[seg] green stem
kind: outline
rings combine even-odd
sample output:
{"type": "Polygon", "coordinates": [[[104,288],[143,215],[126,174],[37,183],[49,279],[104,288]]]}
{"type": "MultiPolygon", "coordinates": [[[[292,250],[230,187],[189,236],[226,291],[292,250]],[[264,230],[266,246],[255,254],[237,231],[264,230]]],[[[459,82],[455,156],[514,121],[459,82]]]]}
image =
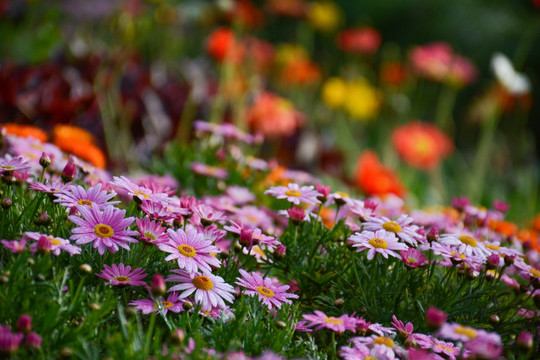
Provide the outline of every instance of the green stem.
{"type": "Polygon", "coordinates": [[[436,107],[435,118],[435,122],[440,129],[447,133],[452,134],[454,130],[454,125],[452,121],[452,111],[456,101],[457,91],[454,87],[445,86],[441,89],[441,93],[438,99],[436,107]]]}

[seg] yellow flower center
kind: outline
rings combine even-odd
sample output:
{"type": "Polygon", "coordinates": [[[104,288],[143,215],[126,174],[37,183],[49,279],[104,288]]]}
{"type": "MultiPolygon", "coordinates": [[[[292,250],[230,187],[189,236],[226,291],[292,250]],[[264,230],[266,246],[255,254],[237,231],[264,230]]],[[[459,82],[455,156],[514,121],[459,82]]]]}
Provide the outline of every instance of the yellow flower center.
{"type": "Polygon", "coordinates": [[[169,308],[173,306],[173,303],[169,301],[162,301],[162,303],[163,307],[168,309],[169,308]]]}
{"type": "Polygon", "coordinates": [[[194,248],[192,246],[185,244],[178,246],[178,251],[183,255],[187,257],[192,258],[196,256],[196,252],[194,248]]]}
{"type": "Polygon", "coordinates": [[[338,191],[334,194],[340,195],[342,197],[346,198],[350,198],[349,194],[342,192],[338,191]]]}
{"type": "Polygon", "coordinates": [[[395,345],[392,339],[387,337],[383,337],[381,336],[372,341],[376,344],[379,344],[384,345],[390,348],[393,348],[395,345]]]}
{"type": "Polygon", "coordinates": [[[454,330],[455,333],[464,335],[471,339],[472,339],[476,338],[477,334],[476,335],[476,330],[470,327],[462,326],[457,326],[454,330]]]}
{"type": "Polygon", "coordinates": [[[61,245],[61,243],[58,239],[54,238],[51,239],[51,244],[54,245],[61,245]]]}
{"type": "Polygon", "coordinates": [[[388,221],[383,224],[383,229],[390,232],[397,233],[401,232],[402,230],[401,226],[397,223],[393,221],[388,221]]]}
{"type": "Polygon", "coordinates": [[[539,270],[535,268],[531,268],[529,271],[531,275],[535,276],[536,277],[540,277],[540,270],[539,270]]]}
{"type": "Polygon", "coordinates": [[[209,290],[213,289],[214,285],[212,281],[206,276],[203,275],[195,277],[192,281],[193,285],[199,289],[208,291],[209,290]]]}
{"type": "Polygon", "coordinates": [[[466,235],[461,235],[458,239],[464,244],[469,246],[476,247],[477,247],[477,243],[475,239],[473,237],[466,235]]]}
{"type": "Polygon", "coordinates": [[[153,242],[155,239],[155,235],[149,232],[144,232],[144,236],[151,239],[153,242]]]}
{"type": "Polygon", "coordinates": [[[136,195],[142,195],[145,199],[149,199],[150,196],[144,192],[137,190],[135,190],[134,193],[136,195]]]}
{"type": "Polygon", "coordinates": [[[389,246],[388,245],[386,241],[380,238],[373,238],[369,240],[369,244],[376,248],[380,248],[385,249],[389,246]]]}
{"type": "Polygon", "coordinates": [[[99,224],[94,227],[94,233],[98,236],[102,238],[109,238],[113,236],[114,235],[114,231],[113,230],[109,225],[103,224],[99,224]]]}
{"type": "Polygon", "coordinates": [[[409,257],[407,259],[408,264],[409,263],[413,263],[415,264],[419,262],[415,259],[410,257],[409,257]]]}
{"type": "Polygon", "coordinates": [[[326,317],[324,321],[326,322],[324,323],[328,323],[336,325],[341,325],[343,324],[343,320],[335,317],[329,316],[331,317],[326,317]]]}
{"type": "Polygon", "coordinates": [[[500,250],[501,248],[502,247],[490,244],[485,244],[485,247],[492,250],[500,250]]]}
{"type": "Polygon", "coordinates": [[[437,347],[450,352],[453,353],[454,353],[454,350],[451,348],[445,345],[439,343],[439,344],[436,345],[437,347]]]}
{"type": "Polygon", "coordinates": [[[298,190],[287,190],[285,193],[285,195],[290,196],[297,197],[301,196],[301,192],[298,190]]]}
{"type": "Polygon", "coordinates": [[[130,280],[130,278],[125,276],[117,276],[113,279],[116,280],[118,282],[122,283],[129,282],[130,280]]]}
{"type": "Polygon", "coordinates": [[[82,199],[76,202],[80,205],[86,206],[84,205],[89,206],[91,206],[92,205],[92,201],[86,199],[82,199]]]}
{"type": "Polygon", "coordinates": [[[15,168],[13,166],[5,165],[3,166],[0,167],[0,168],[6,170],[11,170],[15,168]]]}
{"type": "Polygon", "coordinates": [[[266,297],[274,297],[275,295],[273,291],[267,287],[262,286],[258,286],[257,289],[258,292],[262,295],[266,297]]]}
{"type": "Polygon", "coordinates": [[[452,251],[451,252],[451,256],[454,257],[457,255],[457,258],[460,259],[466,259],[466,257],[463,253],[452,251]]]}

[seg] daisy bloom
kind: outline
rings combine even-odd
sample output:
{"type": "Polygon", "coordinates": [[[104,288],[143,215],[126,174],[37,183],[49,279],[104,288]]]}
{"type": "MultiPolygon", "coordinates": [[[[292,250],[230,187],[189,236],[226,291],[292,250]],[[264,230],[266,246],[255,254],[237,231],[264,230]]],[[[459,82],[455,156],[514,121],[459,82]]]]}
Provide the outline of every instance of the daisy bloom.
{"type": "Polygon", "coordinates": [[[210,241],[204,239],[204,235],[199,233],[195,230],[185,232],[181,229],[176,230],[168,229],[169,241],[157,245],[161,251],[172,253],[164,259],[167,261],[177,259],[179,268],[184,270],[189,273],[194,273],[198,271],[207,272],[211,272],[211,266],[220,267],[220,261],[215,257],[211,255],[219,252],[218,248],[212,245],[210,241]]]}
{"type": "Polygon", "coordinates": [[[23,239],[10,241],[4,240],[1,241],[2,245],[11,252],[14,253],[20,253],[26,250],[26,244],[27,240],[23,237],[23,239]]]}
{"type": "Polygon", "coordinates": [[[30,183],[29,189],[32,190],[42,192],[51,195],[55,195],[65,190],[70,186],[69,182],[65,184],[58,178],[56,178],[51,181],[48,181],[44,183],[37,181],[30,183]]]}
{"type": "Polygon", "coordinates": [[[481,329],[477,329],[456,323],[444,323],[438,332],[438,336],[451,340],[458,341],[466,342],[480,337],[485,338],[495,344],[501,344],[501,339],[499,335],[495,333],[490,333],[486,331],[481,329]]]}
{"type": "Polygon", "coordinates": [[[118,265],[114,264],[110,267],[105,264],[104,267],[105,269],[99,274],[95,275],[108,281],[110,285],[121,286],[129,285],[134,286],[144,286],[148,284],[141,280],[147,276],[143,268],[138,268],[132,271],[130,266],[126,266],[122,263],[118,265]]]}
{"type": "Polygon", "coordinates": [[[37,251],[37,242],[41,236],[45,236],[51,243],[51,248],[50,250],[54,255],[59,256],[61,251],[67,252],[71,255],[78,254],[82,253],[80,247],[72,245],[69,240],[49,235],[45,235],[40,233],[34,232],[25,232],[24,235],[25,238],[36,241],[36,243],[33,243],[30,248],[33,253],[37,251]]]}
{"type": "Polygon", "coordinates": [[[22,172],[30,169],[30,165],[22,156],[14,157],[10,156],[12,155],[7,154],[4,158],[0,158],[0,175],[8,174],[16,171],[18,172],[22,172]]]}
{"type": "Polygon", "coordinates": [[[169,238],[165,232],[165,228],[163,228],[159,222],[150,220],[150,218],[146,216],[142,220],[137,218],[135,220],[140,233],[139,238],[143,241],[147,243],[155,244],[167,242],[169,238]]]}
{"type": "Polygon", "coordinates": [[[272,187],[270,189],[266,190],[264,194],[272,195],[279,199],[285,199],[295,205],[299,205],[300,203],[315,204],[321,202],[316,198],[320,195],[317,190],[315,190],[314,186],[304,186],[300,187],[297,183],[289,183],[287,187],[282,186],[272,187]]]}
{"type": "Polygon", "coordinates": [[[124,218],[127,210],[120,210],[112,206],[108,206],[101,212],[97,204],[93,203],[91,207],[78,205],[77,208],[82,218],[72,215],[67,218],[79,226],[71,230],[73,235],[69,238],[75,241],[77,245],[93,242],[93,247],[98,249],[99,254],[103,255],[106,249],[113,253],[118,251],[119,246],[129,251],[128,243],[135,243],[138,241],[130,236],[137,235],[136,231],[125,229],[134,221],[134,217],[124,218]]]}
{"type": "Polygon", "coordinates": [[[214,208],[208,205],[204,204],[197,204],[192,210],[194,215],[188,220],[193,224],[197,226],[201,225],[205,226],[209,225],[214,222],[218,222],[225,221],[226,219],[224,212],[215,210],[214,208]]]}
{"type": "Polygon", "coordinates": [[[481,258],[485,260],[492,253],[484,246],[483,242],[478,240],[474,237],[468,234],[465,233],[461,234],[444,234],[439,237],[439,242],[443,244],[451,245],[455,247],[457,251],[466,255],[473,255],[481,258]]]}
{"type": "Polygon", "coordinates": [[[418,226],[410,224],[415,220],[413,218],[403,213],[398,219],[394,221],[384,216],[378,217],[370,217],[367,223],[364,224],[364,230],[372,231],[383,230],[394,233],[399,238],[410,245],[416,246],[421,236],[416,232],[418,230],[418,226]]]}
{"type": "Polygon", "coordinates": [[[405,251],[401,251],[400,253],[402,260],[407,268],[411,269],[415,269],[415,268],[424,266],[429,261],[422,252],[417,249],[410,248],[405,251]]]}
{"type": "Polygon", "coordinates": [[[143,200],[141,202],[140,209],[153,220],[163,221],[165,222],[173,220],[177,215],[173,212],[168,210],[166,202],[159,201],[143,200]]]}
{"type": "Polygon", "coordinates": [[[116,192],[101,191],[102,184],[97,184],[97,185],[86,190],[81,185],[71,185],[66,189],[55,194],[57,198],[54,201],[65,207],[72,208],[78,205],[85,206],[90,206],[95,202],[101,210],[108,206],[117,204],[121,201],[108,201],[116,196],[116,192]]]}
{"type": "MultiPolygon", "coordinates": [[[[183,300],[179,300],[178,293],[173,291],[168,296],[166,300],[164,298],[160,298],[161,305],[163,309],[164,314],[166,314],[170,311],[177,313],[184,311],[182,304],[183,304],[183,300]]],[[[143,299],[132,301],[129,305],[136,306],[139,311],[146,315],[158,311],[158,304],[155,299],[143,299]]]]}
{"type": "Polygon", "coordinates": [[[224,180],[228,178],[229,174],[228,173],[225,169],[208,165],[203,163],[193,162],[191,165],[191,170],[195,173],[197,174],[224,180]]]}
{"type": "Polygon", "coordinates": [[[154,201],[165,200],[169,195],[162,193],[155,193],[150,189],[138,185],[130,180],[124,176],[120,177],[113,177],[113,181],[110,182],[110,184],[115,186],[126,191],[129,196],[136,197],[140,200],[150,200],[154,201]]]}
{"type": "Polygon", "coordinates": [[[234,287],[226,283],[221,277],[210,274],[191,273],[181,270],[171,270],[176,275],[171,275],[167,277],[166,281],[171,282],[179,282],[181,283],[170,288],[168,292],[175,291],[183,291],[178,298],[183,299],[195,293],[194,298],[195,302],[201,305],[201,311],[210,311],[217,306],[222,309],[226,309],[225,301],[232,303],[234,299],[234,287]]]}
{"type": "Polygon", "coordinates": [[[342,346],[339,351],[339,356],[346,360],[364,360],[373,359],[370,354],[370,349],[363,344],[355,343],[352,347],[346,346],[342,346]]]}
{"type": "Polygon", "coordinates": [[[377,232],[365,231],[361,233],[355,233],[348,239],[353,242],[353,247],[359,247],[358,252],[368,249],[367,260],[372,260],[376,253],[379,253],[386,258],[390,255],[399,258],[400,256],[393,250],[408,250],[407,245],[399,242],[393,233],[383,230],[378,230],[377,232]]]}
{"type": "Polygon", "coordinates": [[[337,332],[341,333],[347,330],[355,332],[356,326],[356,319],[346,314],[344,314],[339,317],[328,316],[321,311],[315,310],[313,314],[307,314],[303,315],[304,319],[310,322],[309,326],[316,326],[315,330],[318,330],[322,328],[326,328],[331,330],[337,332]]]}
{"type": "Polygon", "coordinates": [[[247,296],[257,296],[270,310],[274,307],[280,308],[283,303],[292,303],[289,298],[297,299],[299,295],[284,292],[289,289],[289,285],[282,285],[274,283],[269,277],[264,279],[256,272],[249,273],[241,269],[239,271],[242,277],[237,279],[236,284],[244,287],[248,290],[243,291],[247,296]]]}

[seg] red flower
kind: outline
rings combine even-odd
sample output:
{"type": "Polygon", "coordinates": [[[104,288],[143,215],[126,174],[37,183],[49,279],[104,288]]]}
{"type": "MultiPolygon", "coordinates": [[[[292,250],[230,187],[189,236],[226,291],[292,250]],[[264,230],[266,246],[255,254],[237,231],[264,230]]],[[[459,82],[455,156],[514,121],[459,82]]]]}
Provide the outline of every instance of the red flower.
{"type": "Polygon", "coordinates": [[[233,32],[227,28],[217,28],[209,37],[206,44],[208,53],[217,61],[221,63],[226,59],[237,63],[241,62],[243,55],[243,47],[236,39],[233,32]]]}
{"type": "Polygon", "coordinates": [[[367,149],[360,157],[357,163],[355,174],[355,184],[367,195],[385,195],[391,193],[401,197],[405,194],[405,189],[394,172],[380,163],[375,152],[367,149]]]}
{"type": "Polygon", "coordinates": [[[396,149],[405,162],[414,167],[424,170],[432,170],[439,164],[440,160],[451,154],[454,148],[452,140],[435,126],[431,124],[417,122],[413,122],[396,128],[393,132],[392,137],[393,144],[396,149]]]}
{"type": "Polygon", "coordinates": [[[378,31],[370,27],[364,27],[360,28],[354,28],[345,30],[340,33],[337,40],[339,49],[344,50],[342,51],[363,54],[372,54],[377,51],[381,43],[381,37],[378,31]]]}

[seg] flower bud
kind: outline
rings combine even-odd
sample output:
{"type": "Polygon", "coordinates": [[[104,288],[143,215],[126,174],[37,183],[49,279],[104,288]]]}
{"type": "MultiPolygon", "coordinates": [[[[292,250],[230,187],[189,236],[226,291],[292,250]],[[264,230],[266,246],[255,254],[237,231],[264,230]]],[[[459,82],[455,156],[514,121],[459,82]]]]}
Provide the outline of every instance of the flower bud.
{"type": "Polygon", "coordinates": [[[439,328],[445,323],[447,318],[447,314],[443,311],[432,306],[430,307],[429,307],[426,313],[426,321],[429,326],[434,329],[438,329],[439,328]]]}
{"type": "Polygon", "coordinates": [[[96,311],[101,309],[101,305],[97,303],[91,303],[89,306],[91,310],[92,310],[96,311]]]}
{"type": "Polygon", "coordinates": [[[516,257],[516,255],[505,255],[504,257],[504,261],[506,266],[510,266],[514,264],[516,257]]]}
{"type": "Polygon", "coordinates": [[[240,233],[239,242],[244,246],[252,246],[253,244],[253,230],[248,228],[243,228],[240,233]]]}
{"type": "Polygon", "coordinates": [[[52,220],[50,216],[45,212],[43,212],[40,216],[34,219],[34,224],[38,226],[47,226],[51,224],[52,222],[52,220]]]}
{"type": "Polygon", "coordinates": [[[452,207],[453,207],[458,210],[462,211],[466,206],[470,205],[470,200],[465,196],[461,197],[457,197],[452,199],[451,201],[452,207]]]}
{"type": "Polygon", "coordinates": [[[37,242],[37,247],[38,251],[45,253],[49,253],[51,251],[52,243],[51,239],[48,237],[44,235],[40,236],[37,242]]]}
{"type": "Polygon", "coordinates": [[[284,329],[288,326],[287,325],[284,321],[279,320],[275,322],[276,327],[280,329],[284,329]]]}
{"type": "Polygon", "coordinates": [[[61,176],[63,183],[67,183],[75,179],[77,169],[75,164],[72,158],[70,158],[68,162],[65,166],[62,172],[61,176]]]}
{"type": "Polygon", "coordinates": [[[486,265],[487,269],[494,269],[498,267],[500,260],[500,259],[499,255],[495,254],[493,254],[489,256],[486,262],[486,265]]]}
{"type": "Polygon", "coordinates": [[[500,319],[498,315],[497,315],[494,314],[489,317],[489,322],[493,325],[498,324],[500,321],[500,319]]]}
{"type": "Polygon", "coordinates": [[[22,314],[19,318],[16,324],[16,328],[21,331],[28,333],[31,331],[32,327],[32,319],[30,315],[26,314],[22,314]]]}
{"type": "Polygon", "coordinates": [[[505,213],[509,210],[509,204],[503,201],[497,200],[495,200],[493,204],[493,208],[498,211],[504,214],[505,213]]]}
{"type": "Polygon", "coordinates": [[[437,228],[436,227],[432,227],[429,231],[426,236],[427,239],[430,243],[438,241],[439,237],[439,232],[437,228]]]}
{"type": "Polygon", "coordinates": [[[294,223],[298,224],[304,221],[305,215],[306,217],[305,212],[303,208],[295,206],[294,206],[287,210],[287,211],[290,218],[294,223]]]}
{"type": "Polygon", "coordinates": [[[151,282],[151,291],[154,296],[162,295],[166,294],[167,290],[164,278],[161,274],[155,274],[152,279],[151,282]]]}
{"type": "Polygon", "coordinates": [[[317,199],[323,203],[327,201],[329,196],[331,192],[331,190],[330,186],[322,185],[321,186],[318,182],[316,185],[317,192],[320,194],[317,197],[317,199]]]}
{"type": "Polygon", "coordinates": [[[180,345],[184,342],[185,336],[185,334],[183,330],[179,328],[177,329],[172,331],[170,336],[173,341],[179,345],[180,345]]]}
{"type": "Polygon", "coordinates": [[[30,348],[36,349],[40,349],[41,347],[42,340],[41,336],[34,332],[30,332],[27,336],[25,341],[25,345],[30,348]]]}
{"type": "Polygon", "coordinates": [[[182,304],[183,309],[187,310],[185,311],[192,309],[194,306],[192,302],[190,301],[184,301],[182,304]]]}
{"type": "Polygon", "coordinates": [[[45,169],[50,166],[52,161],[51,160],[50,156],[46,152],[42,152],[42,154],[39,160],[39,164],[41,165],[43,169],[45,169]]]}
{"type": "Polygon", "coordinates": [[[65,348],[62,348],[59,355],[61,359],[70,359],[73,355],[74,353],[72,349],[68,347],[63,347],[65,348]]]}
{"type": "Polygon", "coordinates": [[[9,197],[5,197],[7,198],[2,199],[1,203],[1,207],[6,210],[7,209],[8,209],[13,205],[12,201],[9,197]]]}
{"type": "Polygon", "coordinates": [[[92,267],[88,264],[81,264],[79,268],[81,271],[89,274],[92,273],[92,267]]]}
{"type": "Polygon", "coordinates": [[[334,301],[334,306],[339,307],[343,306],[345,302],[343,298],[339,298],[334,301]]]}
{"type": "Polygon", "coordinates": [[[522,331],[518,337],[516,341],[518,348],[519,348],[526,351],[531,350],[533,347],[533,337],[531,333],[527,331],[522,331]]]}
{"type": "Polygon", "coordinates": [[[274,251],[274,254],[277,258],[282,259],[285,257],[286,253],[286,246],[282,244],[281,244],[277,246],[274,251]]]}

